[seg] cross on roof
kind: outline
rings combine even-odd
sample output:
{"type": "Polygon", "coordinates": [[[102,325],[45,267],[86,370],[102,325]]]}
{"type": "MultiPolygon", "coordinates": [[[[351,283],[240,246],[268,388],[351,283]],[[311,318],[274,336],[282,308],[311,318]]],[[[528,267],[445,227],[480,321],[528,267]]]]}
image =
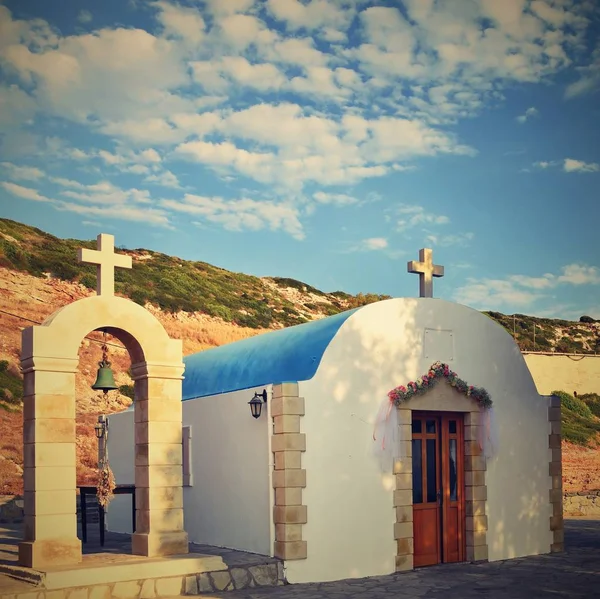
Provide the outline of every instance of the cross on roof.
{"type": "Polygon", "coordinates": [[[433,297],[433,284],[432,277],[444,277],[444,266],[433,265],[432,250],[427,248],[419,250],[419,261],[408,261],[408,273],[418,273],[420,280],[420,297],[433,297]]]}
{"type": "Polygon", "coordinates": [[[98,250],[92,250],[84,248],[78,250],[78,261],[84,263],[97,265],[97,295],[114,296],[114,271],[116,267],[129,269],[132,268],[132,260],[131,256],[121,255],[114,253],[114,236],[107,234],[101,234],[97,236],[97,246],[98,250]]]}

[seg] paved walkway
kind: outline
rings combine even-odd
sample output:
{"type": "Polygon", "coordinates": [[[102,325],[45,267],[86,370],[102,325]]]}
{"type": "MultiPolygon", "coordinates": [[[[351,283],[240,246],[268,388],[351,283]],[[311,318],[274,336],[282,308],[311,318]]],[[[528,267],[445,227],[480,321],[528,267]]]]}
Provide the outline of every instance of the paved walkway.
{"type": "MultiPolygon", "coordinates": [[[[563,554],[530,557],[479,565],[465,564],[438,566],[395,575],[330,583],[294,585],[237,591],[219,594],[219,598],[234,599],[411,599],[416,598],[435,599],[589,599],[600,596],[600,520],[566,520],[566,540],[568,551],[563,554]]],[[[207,599],[215,599],[215,595],[201,595],[207,599]]]]}

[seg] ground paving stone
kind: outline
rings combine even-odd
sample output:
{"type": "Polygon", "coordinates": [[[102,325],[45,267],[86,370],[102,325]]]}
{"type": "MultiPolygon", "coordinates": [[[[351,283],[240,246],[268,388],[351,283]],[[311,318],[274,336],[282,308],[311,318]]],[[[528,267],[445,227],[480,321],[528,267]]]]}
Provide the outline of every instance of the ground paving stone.
{"type": "MultiPolygon", "coordinates": [[[[566,553],[529,557],[490,563],[443,565],[381,577],[315,584],[304,584],[257,588],[227,592],[226,599],[366,599],[408,599],[412,598],[435,599],[586,599],[600,596],[600,520],[569,519],[565,521],[565,539],[567,549],[566,553]]],[[[200,595],[206,599],[215,599],[215,595],[200,595]]]]}

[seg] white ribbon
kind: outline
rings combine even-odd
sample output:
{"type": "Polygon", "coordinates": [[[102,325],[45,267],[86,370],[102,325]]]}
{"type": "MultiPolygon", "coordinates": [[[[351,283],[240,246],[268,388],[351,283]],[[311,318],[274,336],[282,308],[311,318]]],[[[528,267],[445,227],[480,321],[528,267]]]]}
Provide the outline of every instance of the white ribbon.
{"type": "Polygon", "coordinates": [[[478,442],[483,454],[486,459],[491,459],[497,454],[499,437],[497,427],[497,422],[495,416],[494,408],[492,407],[487,409],[480,408],[479,415],[478,442]]]}
{"type": "Polygon", "coordinates": [[[392,473],[395,459],[402,457],[400,449],[403,445],[401,437],[398,419],[398,411],[396,406],[387,396],[382,402],[375,422],[373,436],[373,447],[374,453],[379,462],[382,472],[392,473]]]}

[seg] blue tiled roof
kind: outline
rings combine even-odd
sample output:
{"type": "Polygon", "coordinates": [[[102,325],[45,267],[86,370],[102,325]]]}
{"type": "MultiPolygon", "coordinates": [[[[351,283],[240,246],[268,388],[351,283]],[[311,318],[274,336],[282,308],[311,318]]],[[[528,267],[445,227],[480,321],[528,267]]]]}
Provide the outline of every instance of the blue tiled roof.
{"type": "Polygon", "coordinates": [[[191,399],[251,388],[264,385],[308,380],[314,376],[327,347],[344,322],[359,308],[322,319],[259,335],[233,343],[184,357],[185,368],[183,384],[183,400],[191,399]]]}

